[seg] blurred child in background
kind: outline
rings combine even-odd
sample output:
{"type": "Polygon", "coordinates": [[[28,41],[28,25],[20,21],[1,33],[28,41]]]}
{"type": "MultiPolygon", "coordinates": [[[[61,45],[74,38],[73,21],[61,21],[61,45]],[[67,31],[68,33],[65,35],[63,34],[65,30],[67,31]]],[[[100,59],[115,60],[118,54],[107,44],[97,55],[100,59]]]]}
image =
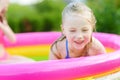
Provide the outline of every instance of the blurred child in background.
{"type": "Polygon", "coordinates": [[[19,56],[12,56],[7,53],[4,47],[3,41],[4,39],[4,37],[3,39],[4,35],[12,42],[16,42],[16,38],[14,33],[11,29],[7,22],[5,15],[6,14],[9,2],[8,0],[0,0],[0,63],[19,63],[23,62],[21,63],[26,62],[33,62],[33,60],[25,57],[19,56]]]}

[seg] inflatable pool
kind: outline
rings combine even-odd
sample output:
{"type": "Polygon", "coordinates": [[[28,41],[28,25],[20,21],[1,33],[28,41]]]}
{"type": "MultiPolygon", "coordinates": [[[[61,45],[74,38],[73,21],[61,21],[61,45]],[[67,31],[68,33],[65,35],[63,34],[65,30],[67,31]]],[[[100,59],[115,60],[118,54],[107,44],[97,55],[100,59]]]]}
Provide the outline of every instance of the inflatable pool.
{"type": "Polygon", "coordinates": [[[106,48],[109,54],[105,54],[94,56],[84,57],[68,59],[56,60],[47,60],[48,58],[48,56],[50,45],[52,42],[62,34],[58,32],[35,32],[33,33],[24,33],[16,34],[17,39],[18,41],[14,44],[10,44],[9,42],[5,37],[5,41],[4,43],[7,51],[12,55],[21,55],[32,58],[36,60],[36,62],[26,63],[7,64],[0,64],[0,80],[94,80],[97,78],[99,78],[110,74],[115,73],[120,71],[120,44],[119,39],[120,41],[120,36],[114,34],[100,33],[94,33],[93,36],[94,36],[101,41],[106,48]]]}

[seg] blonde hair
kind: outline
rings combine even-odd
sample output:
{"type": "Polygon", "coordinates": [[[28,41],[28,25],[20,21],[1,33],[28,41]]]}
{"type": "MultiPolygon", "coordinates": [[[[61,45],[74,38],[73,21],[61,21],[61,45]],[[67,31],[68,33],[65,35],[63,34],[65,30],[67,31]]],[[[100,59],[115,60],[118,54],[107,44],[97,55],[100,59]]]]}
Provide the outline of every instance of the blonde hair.
{"type": "Polygon", "coordinates": [[[85,18],[89,23],[90,21],[90,24],[92,24],[94,30],[95,28],[96,20],[93,13],[91,9],[84,4],[78,1],[74,1],[76,2],[72,2],[67,5],[64,9],[62,13],[62,22],[63,24],[66,17],[67,16],[75,15],[78,16],[85,18]]]}

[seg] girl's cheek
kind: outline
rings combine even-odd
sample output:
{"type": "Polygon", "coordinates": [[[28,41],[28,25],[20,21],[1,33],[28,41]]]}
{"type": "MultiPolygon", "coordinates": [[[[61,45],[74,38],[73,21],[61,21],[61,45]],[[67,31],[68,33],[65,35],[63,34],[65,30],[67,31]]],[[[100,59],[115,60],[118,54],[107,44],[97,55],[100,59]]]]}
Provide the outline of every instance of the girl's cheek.
{"type": "Polygon", "coordinates": [[[90,42],[91,40],[91,35],[87,36],[86,37],[87,42],[90,42]]]}

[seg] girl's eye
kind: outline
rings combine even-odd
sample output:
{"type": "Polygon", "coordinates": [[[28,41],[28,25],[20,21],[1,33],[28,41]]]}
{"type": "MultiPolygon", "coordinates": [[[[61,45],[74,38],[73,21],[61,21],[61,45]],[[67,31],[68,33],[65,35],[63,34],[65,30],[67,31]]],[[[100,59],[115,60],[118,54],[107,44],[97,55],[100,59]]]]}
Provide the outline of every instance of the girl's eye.
{"type": "Polygon", "coordinates": [[[77,30],[70,30],[70,32],[75,32],[77,30]]]}
{"type": "Polygon", "coordinates": [[[88,29],[84,29],[81,31],[86,32],[88,31],[88,29]]]}

